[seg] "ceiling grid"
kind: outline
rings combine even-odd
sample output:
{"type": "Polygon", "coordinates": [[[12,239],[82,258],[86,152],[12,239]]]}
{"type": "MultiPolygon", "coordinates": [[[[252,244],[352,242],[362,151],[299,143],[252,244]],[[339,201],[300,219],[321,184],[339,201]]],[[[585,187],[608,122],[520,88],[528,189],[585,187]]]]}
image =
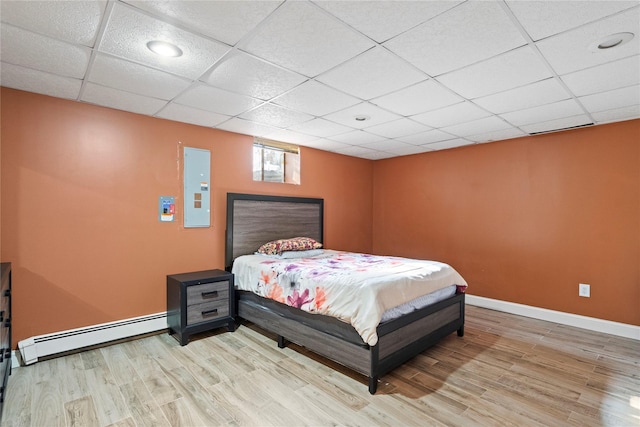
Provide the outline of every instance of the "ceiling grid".
{"type": "Polygon", "coordinates": [[[314,1],[301,0],[195,1],[80,0],[72,1],[0,1],[0,85],[8,87],[203,126],[371,159],[380,159],[526,136],[531,134],[640,118],[640,0],[589,0],[555,1],[542,0],[314,1]],[[180,49],[182,56],[160,57],[146,46],[151,41],[169,42],[180,49]]]}

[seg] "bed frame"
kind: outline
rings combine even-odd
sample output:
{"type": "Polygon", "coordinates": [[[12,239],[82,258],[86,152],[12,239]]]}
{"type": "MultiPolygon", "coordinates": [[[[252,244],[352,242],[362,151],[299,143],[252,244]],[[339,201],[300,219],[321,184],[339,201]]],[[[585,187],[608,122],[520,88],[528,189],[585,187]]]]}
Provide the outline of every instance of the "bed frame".
{"type": "MultiPolygon", "coordinates": [[[[380,377],[422,352],[456,330],[459,337],[464,335],[465,295],[461,293],[443,301],[380,324],[377,329],[378,343],[374,346],[366,345],[352,326],[331,317],[308,313],[271,300],[265,299],[244,291],[236,291],[237,310],[238,316],[276,334],[279,348],[283,348],[288,340],[367,376],[369,392],[374,395],[380,377]]],[[[260,245],[272,240],[302,236],[310,237],[323,242],[324,199],[227,193],[226,268],[230,271],[235,257],[254,253],[260,245]]]]}

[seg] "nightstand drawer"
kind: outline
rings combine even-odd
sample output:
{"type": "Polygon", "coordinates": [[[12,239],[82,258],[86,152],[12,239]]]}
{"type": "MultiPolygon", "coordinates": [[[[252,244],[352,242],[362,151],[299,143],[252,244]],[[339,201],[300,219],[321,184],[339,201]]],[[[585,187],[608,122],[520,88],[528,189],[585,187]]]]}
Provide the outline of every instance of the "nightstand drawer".
{"type": "Polygon", "coordinates": [[[202,322],[214,320],[220,318],[227,317],[229,314],[229,301],[226,299],[222,300],[213,301],[192,305],[187,307],[187,325],[190,325],[202,322]]]}
{"type": "Polygon", "coordinates": [[[229,294],[229,281],[218,281],[216,282],[206,283],[198,285],[192,285],[187,287],[187,301],[186,303],[188,306],[207,302],[222,300],[228,300],[229,294]]]}

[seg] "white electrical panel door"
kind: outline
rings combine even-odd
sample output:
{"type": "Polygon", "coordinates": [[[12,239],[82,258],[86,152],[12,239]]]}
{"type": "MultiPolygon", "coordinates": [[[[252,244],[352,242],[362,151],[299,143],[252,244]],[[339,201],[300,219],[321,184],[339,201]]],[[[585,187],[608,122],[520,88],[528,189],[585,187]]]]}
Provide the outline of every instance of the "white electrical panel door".
{"type": "Polygon", "coordinates": [[[210,227],[210,202],[210,152],[209,150],[184,147],[184,227],[210,227]]]}

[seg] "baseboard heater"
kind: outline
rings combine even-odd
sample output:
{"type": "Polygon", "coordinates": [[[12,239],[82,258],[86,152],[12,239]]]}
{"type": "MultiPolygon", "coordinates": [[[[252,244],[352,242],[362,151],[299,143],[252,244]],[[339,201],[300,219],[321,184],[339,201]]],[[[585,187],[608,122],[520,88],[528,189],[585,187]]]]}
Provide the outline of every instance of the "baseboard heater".
{"type": "Polygon", "coordinates": [[[18,348],[24,364],[28,365],[36,362],[40,359],[49,358],[55,355],[76,351],[94,346],[167,329],[167,317],[166,312],[154,314],[80,328],[54,333],[32,337],[18,342],[18,348]]]}

